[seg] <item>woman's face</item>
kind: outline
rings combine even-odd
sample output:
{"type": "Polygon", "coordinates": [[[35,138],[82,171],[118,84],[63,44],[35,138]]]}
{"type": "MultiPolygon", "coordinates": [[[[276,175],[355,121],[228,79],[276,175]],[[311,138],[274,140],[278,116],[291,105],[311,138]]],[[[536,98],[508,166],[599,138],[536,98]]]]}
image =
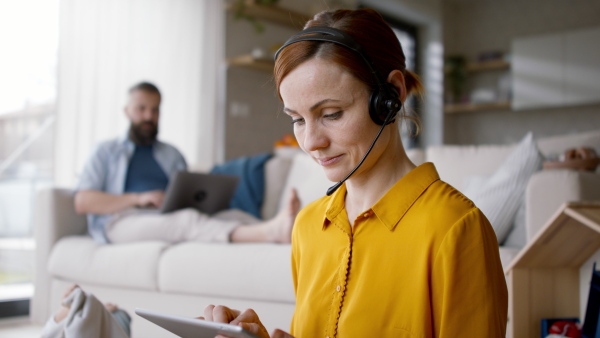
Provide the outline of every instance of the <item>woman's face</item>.
{"type": "MultiPolygon", "coordinates": [[[[368,112],[369,91],[366,85],[338,65],[330,61],[315,58],[303,63],[287,75],[280,84],[280,92],[284,105],[284,112],[292,117],[294,133],[301,148],[322,166],[328,179],[332,181],[340,181],[354,168],[366,153],[379,128],[371,119],[368,112]]],[[[384,133],[365,162],[353,177],[357,177],[360,173],[368,170],[381,154],[386,137],[384,133]]]]}

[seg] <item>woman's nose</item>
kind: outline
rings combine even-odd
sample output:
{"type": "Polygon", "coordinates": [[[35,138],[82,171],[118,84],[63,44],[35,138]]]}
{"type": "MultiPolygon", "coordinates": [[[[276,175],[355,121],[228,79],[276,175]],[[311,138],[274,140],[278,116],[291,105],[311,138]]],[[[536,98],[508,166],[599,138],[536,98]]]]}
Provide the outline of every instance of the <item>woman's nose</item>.
{"type": "Polygon", "coordinates": [[[323,126],[318,123],[307,123],[305,128],[303,137],[304,141],[304,146],[305,150],[310,151],[321,149],[327,147],[329,143],[326,130],[323,126]]]}

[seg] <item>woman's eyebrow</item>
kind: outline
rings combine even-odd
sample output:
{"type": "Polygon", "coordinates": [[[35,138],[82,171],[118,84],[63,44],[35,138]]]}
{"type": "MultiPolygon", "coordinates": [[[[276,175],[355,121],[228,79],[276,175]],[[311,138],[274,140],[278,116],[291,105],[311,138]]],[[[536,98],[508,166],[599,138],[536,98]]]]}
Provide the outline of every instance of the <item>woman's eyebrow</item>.
{"type": "MultiPolygon", "coordinates": [[[[338,102],[341,100],[331,99],[325,99],[318,102],[309,108],[309,111],[313,112],[315,110],[320,106],[328,102],[338,102]]],[[[286,113],[297,113],[297,112],[289,108],[285,107],[284,107],[283,111],[286,113]]]]}
{"type": "Polygon", "coordinates": [[[289,113],[295,113],[297,112],[289,108],[285,107],[283,109],[283,112],[289,115],[289,113]]]}
{"type": "Polygon", "coordinates": [[[321,105],[328,102],[337,102],[341,100],[331,99],[325,99],[318,102],[309,108],[309,112],[310,110],[311,112],[315,110],[321,105]]]}

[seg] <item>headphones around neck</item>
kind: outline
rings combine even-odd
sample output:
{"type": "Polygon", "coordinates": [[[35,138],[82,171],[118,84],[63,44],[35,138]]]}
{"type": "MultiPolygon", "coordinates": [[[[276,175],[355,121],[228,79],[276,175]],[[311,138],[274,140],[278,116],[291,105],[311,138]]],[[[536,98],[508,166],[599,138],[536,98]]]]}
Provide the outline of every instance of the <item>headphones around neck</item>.
{"type": "Polygon", "coordinates": [[[370,95],[369,108],[369,115],[374,122],[379,125],[383,125],[387,119],[387,125],[395,121],[394,115],[401,109],[402,105],[397,89],[390,83],[383,81],[371,60],[360,44],[359,44],[348,34],[338,29],[330,27],[318,26],[308,28],[294,35],[287,40],[283,46],[279,48],[275,55],[274,59],[276,60],[280,52],[288,46],[294,43],[302,41],[319,41],[335,43],[351,50],[361,56],[376,82],[376,87],[370,95]]]}

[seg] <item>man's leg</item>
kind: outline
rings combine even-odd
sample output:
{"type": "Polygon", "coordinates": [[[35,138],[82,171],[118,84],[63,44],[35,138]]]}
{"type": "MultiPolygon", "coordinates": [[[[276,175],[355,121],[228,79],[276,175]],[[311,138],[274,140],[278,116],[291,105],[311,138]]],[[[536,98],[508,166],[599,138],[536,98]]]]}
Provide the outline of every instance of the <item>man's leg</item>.
{"type": "Polygon", "coordinates": [[[240,211],[232,210],[214,216],[209,216],[192,209],[185,209],[166,214],[149,213],[135,214],[124,217],[116,217],[116,221],[110,222],[106,227],[106,234],[111,243],[123,243],[139,241],[159,240],[174,243],[186,241],[217,242],[266,242],[289,243],[291,239],[291,231],[295,217],[299,210],[300,203],[294,190],[286,207],[277,214],[273,219],[248,225],[249,221],[248,216],[240,217],[240,211]]]}
{"type": "Polygon", "coordinates": [[[239,221],[229,220],[222,220],[210,217],[193,209],[184,209],[166,214],[151,213],[131,214],[125,217],[119,217],[114,221],[106,225],[106,235],[111,243],[122,243],[157,240],[172,243],[187,241],[218,242],[228,242],[230,233],[240,225],[239,221]]]}
{"type": "MultiPolygon", "coordinates": [[[[42,331],[41,337],[45,338],[56,337],[63,337],[65,329],[67,324],[64,320],[69,316],[70,310],[70,304],[66,304],[65,301],[70,294],[80,286],[73,284],[66,291],[63,295],[59,309],[50,317],[42,331]]],[[[130,334],[130,325],[131,319],[127,312],[119,308],[116,304],[106,303],[104,306],[105,311],[109,312],[121,327],[128,337],[130,334]]],[[[100,315],[97,320],[101,320],[100,315]]]]}
{"type": "Polygon", "coordinates": [[[236,227],[231,234],[231,242],[264,242],[287,243],[291,243],[291,234],[295,219],[300,207],[300,202],[297,196],[295,189],[293,189],[285,207],[272,219],[249,226],[236,227]]]}

